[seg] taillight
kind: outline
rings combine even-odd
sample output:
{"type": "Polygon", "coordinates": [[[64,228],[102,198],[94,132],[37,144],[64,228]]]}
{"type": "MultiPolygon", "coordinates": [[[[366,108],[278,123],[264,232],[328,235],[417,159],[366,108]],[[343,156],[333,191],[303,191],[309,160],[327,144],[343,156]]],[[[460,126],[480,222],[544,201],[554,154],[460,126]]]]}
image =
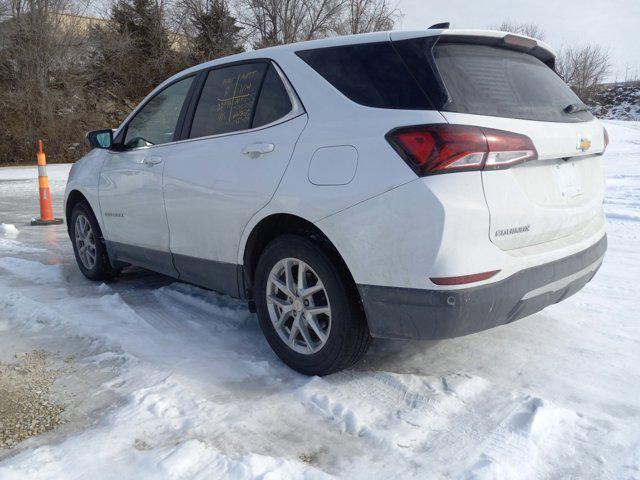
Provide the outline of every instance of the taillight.
{"type": "Polygon", "coordinates": [[[604,139],[604,145],[603,154],[606,149],[609,143],[609,136],[607,131],[606,128],[603,127],[604,139]]]}
{"type": "Polygon", "coordinates": [[[524,135],[511,132],[473,126],[442,124],[404,127],[393,130],[386,135],[388,141],[412,169],[420,176],[460,171],[506,168],[512,165],[537,158],[537,152],[530,138],[524,135]]]}

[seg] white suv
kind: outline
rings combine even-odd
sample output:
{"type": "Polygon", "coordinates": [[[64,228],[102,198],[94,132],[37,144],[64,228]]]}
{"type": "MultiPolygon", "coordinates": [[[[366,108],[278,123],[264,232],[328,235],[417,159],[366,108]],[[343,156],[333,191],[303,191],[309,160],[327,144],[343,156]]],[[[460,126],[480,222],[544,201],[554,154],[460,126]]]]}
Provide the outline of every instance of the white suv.
{"type": "Polygon", "coordinates": [[[607,247],[602,206],[604,185],[601,160],[608,139],[605,130],[554,71],[554,52],[540,41],[502,32],[437,29],[415,32],[388,32],[327,39],[252,51],[202,64],[177,74],[156,88],[117,129],[92,132],[86,137],[94,149],[72,167],[65,197],[67,223],[80,270],[90,279],[105,280],[127,265],[137,265],[248,301],[273,349],[287,365],[306,374],[324,375],[348,367],[364,355],[372,337],[441,339],[473,333],[525,317],[580,290],[598,270],[607,247]]]}

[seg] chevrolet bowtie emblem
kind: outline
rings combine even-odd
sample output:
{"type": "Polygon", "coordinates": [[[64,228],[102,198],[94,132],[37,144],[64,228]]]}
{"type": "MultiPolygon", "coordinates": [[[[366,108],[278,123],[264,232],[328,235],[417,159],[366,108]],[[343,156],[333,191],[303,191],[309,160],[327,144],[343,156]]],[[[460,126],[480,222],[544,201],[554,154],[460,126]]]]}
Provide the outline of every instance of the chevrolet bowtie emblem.
{"type": "Polygon", "coordinates": [[[584,137],[580,137],[577,144],[577,150],[579,150],[583,152],[587,150],[591,147],[591,140],[588,138],[584,137]]]}

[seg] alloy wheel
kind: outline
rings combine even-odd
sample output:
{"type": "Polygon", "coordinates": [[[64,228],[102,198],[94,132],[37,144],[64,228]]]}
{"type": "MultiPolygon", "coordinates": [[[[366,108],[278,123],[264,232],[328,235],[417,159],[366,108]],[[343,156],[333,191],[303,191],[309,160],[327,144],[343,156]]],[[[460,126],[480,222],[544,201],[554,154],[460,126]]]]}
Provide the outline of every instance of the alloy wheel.
{"type": "Polygon", "coordinates": [[[96,263],[97,253],[96,251],[95,238],[90,222],[85,215],[81,214],[77,216],[75,223],[75,238],[78,254],[83,265],[86,269],[91,270],[93,269],[96,263]]]}
{"type": "Polygon", "coordinates": [[[301,260],[293,258],[285,258],[276,263],[270,272],[266,288],[266,295],[268,311],[274,328],[284,343],[290,348],[298,353],[309,355],[316,353],[323,348],[329,337],[331,326],[331,309],[328,295],[321,279],[311,267],[301,260]]]}

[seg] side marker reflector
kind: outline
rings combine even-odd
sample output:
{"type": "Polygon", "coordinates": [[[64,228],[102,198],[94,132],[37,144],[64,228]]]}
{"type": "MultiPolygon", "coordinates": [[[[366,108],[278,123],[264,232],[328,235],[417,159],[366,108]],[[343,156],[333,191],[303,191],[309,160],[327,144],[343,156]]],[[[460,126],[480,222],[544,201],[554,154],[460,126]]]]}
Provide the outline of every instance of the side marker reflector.
{"type": "Polygon", "coordinates": [[[446,286],[455,285],[467,284],[482,281],[490,278],[497,274],[501,270],[492,271],[474,274],[460,276],[448,277],[430,277],[430,279],[434,284],[446,286]]]}

